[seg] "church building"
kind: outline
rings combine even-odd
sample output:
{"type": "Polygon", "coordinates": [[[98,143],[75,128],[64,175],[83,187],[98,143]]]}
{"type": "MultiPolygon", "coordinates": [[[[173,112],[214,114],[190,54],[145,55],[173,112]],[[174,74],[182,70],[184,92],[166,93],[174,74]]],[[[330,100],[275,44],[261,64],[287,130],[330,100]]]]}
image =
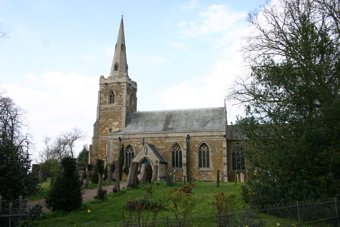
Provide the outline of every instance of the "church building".
{"type": "Polygon", "coordinates": [[[192,179],[206,181],[216,180],[218,171],[222,181],[243,181],[246,176],[245,163],[242,148],[239,143],[240,137],[235,130],[235,126],[227,125],[226,108],[222,107],[158,111],[137,111],[137,83],[130,79],[128,72],[127,55],[125,39],[123,18],[121,18],[120,26],[110,73],[108,77],[100,76],[98,96],[97,114],[93,132],[92,145],[90,149],[90,162],[94,164],[97,158],[103,160],[107,165],[118,159],[120,151],[124,151],[124,162],[123,169],[127,177],[133,165],[139,168],[138,173],[143,173],[147,168],[151,173],[150,180],[160,180],[165,178],[168,174],[172,174],[176,180],[183,180],[192,179]]]}

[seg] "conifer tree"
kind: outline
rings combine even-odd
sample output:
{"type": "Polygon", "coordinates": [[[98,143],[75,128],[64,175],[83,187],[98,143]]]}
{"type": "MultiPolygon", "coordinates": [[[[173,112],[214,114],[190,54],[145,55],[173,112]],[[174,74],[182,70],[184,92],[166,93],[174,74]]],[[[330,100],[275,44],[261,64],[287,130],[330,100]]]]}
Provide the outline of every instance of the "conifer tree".
{"type": "Polygon", "coordinates": [[[82,200],[81,189],[81,185],[79,179],[79,175],[77,171],[76,164],[76,159],[69,157],[62,158],[61,167],[55,182],[47,198],[46,202],[51,210],[58,210],[71,211],[77,209],[81,206],[82,200]]]}

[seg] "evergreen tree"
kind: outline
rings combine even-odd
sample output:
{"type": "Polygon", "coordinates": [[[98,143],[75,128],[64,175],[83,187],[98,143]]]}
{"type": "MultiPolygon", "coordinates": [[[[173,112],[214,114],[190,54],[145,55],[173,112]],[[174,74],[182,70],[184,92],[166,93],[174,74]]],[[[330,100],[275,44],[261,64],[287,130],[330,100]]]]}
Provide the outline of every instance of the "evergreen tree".
{"type": "Polygon", "coordinates": [[[235,98],[246,103],[246,112],[247,116],[238,122],[240,129],[248,139],[246,152],[250,179],[244,190],[244,198],[257,204],[272,203],[282,201],[302,200],[339,195],[340,135],[340,58],[339,38],[340,34],[339,1],[335,0],[278,0],[249,16],[249,21],[252,26],[252,34],[248,40],[248,45],[245,50],[251,67],[250,79],[240,83],[234,94],[235,98]]]}
{"type": "Polygon", "coordinates": [[[82,202],[81,187],[79,179],[79,175],[77,171],[76,164],[76,159],[70,157],[66,157],[62,159],[61,168],[58,175],[56,180],[50,192],[46,201],[50,209],[54,210],[58,210],[71,211],[79,208],[82,202]]]}
{"type": "Polygon", "coordinates": [[[122,180],[123,167],[124,163],[124,144],[122,144],[119,155],[118,160],[119,176],[119,180],[122,180]]]}
{"type": "Polygon", "coordinates": [[[99,199],[104,199],[106,194],[106,191],[102,189],[102,185],[104,170],[105,172],[104,165],[104,161],[99,159],[98,158],[96,162],[96,166],[98,177],[98,183],[97,190],[97,194],[96,198],[99,199]]]}
{"type": "Polygon", "coordinates": [[[85,170],[88,162],[88,155],[89,151],[86,145],[84,145],[82,150],[79,154],[77,159],[78,167],[81,170],[85,170]]]}
{"type": "Polygon", "coordinates": [[[27,137],[23,135],[22,131],[24,126],[21,119],[22,114],[19,108],[15,106],[14,102],[10,98],[1,96],[0,93],[0,193],[6,200],[15,200],[21,195],[25,196],[29,194],[34,193],[38,190],[38,179],[31,174],[30,170],[31,166],[31,162],[28,151],[29,149],[29,141],[27,137]]]}

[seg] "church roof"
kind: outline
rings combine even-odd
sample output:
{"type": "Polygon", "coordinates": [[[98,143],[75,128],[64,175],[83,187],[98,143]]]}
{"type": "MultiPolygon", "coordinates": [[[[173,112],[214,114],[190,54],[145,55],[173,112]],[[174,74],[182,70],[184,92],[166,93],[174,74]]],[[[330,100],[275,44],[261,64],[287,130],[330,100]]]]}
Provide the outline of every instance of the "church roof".
{"type": "Polygon", "coordinates": [[[218,107],[216,108],[188,109],[182,110],[157,111],[141,112],[137,112],[133,113],[128,117],[127,126],[120,131],[115,133],[120,134],[151,133],[161,133],[182,132],[186,132],[190,133],[195,132],[217,132],[225,131],[225,125],[226,121],[225,114],[225,109],[222,107],[218,107]]]}
{"type": "Polygon", "coordinates": [[[147,143],[147,144],[153,152],[158,159],[159,159],[160,163],[168,164],[167,163],[167,162],[163,157],[159,151],[153,144],[147,143]]]}

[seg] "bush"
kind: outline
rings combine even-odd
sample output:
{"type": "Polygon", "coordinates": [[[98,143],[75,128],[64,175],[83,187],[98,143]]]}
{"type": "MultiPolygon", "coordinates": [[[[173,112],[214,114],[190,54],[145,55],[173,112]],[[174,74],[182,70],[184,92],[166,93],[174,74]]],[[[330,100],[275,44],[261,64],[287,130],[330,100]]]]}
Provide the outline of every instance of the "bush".
{"type": "Polygon", "coordinates": [[[50,159],[40,164],[40,168],[46,176],[47,177],[53,177],[57,175],[60,167],[58,160],[54,159],[50,159]]]}
{"type": "Polygon", "coordinates": [[[46,202],[51,210],[58,210],[71,211],[77,209],[81,206],[82,200],[81,189],[80,184],[79,177],[76,166],[76,159],[70,157],[66,157],[62,159],[61,165],[62,165],[54,184],[50,192],[46,202]]]}
{"type": "Polygon", "coordinates": [[[99,177],[98,176],[98,171],[96,167],[95,168],[94,166],[93,171],[91,178],[91,182],[94,184],[98,184],[99,177]]]}
{"type": "Polygon", "coordinates": [[[170,208],[174,214],[176,221],[178,225],[182,225],[192,218],[192,214],[193,214],[196,203],[196,199],[193,195],[192,191],[195,185],[189,184],[185,185],[181,188],[177,188],[170,191],[169,190],[168,197],[168,202],[170,206],[170,208]]]}

